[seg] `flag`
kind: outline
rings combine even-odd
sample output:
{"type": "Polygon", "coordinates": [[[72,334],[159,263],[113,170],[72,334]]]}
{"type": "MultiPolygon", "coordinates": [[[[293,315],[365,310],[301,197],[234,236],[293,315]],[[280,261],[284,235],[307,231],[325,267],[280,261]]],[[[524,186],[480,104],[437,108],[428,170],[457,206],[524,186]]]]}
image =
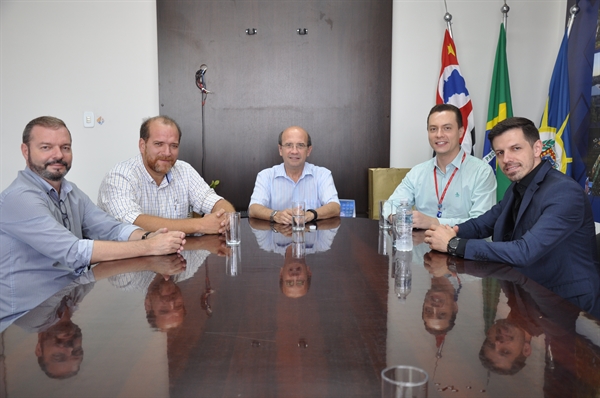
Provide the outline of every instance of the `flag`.
{"type": "Polygon", "coordinates": [[[496,52],[488,108],[488,115],[486,127],[486,138],[484,144],[483,157],[484,161],[488,162],[496,173],[497,185],[497,200],[500,201],[511,182],[498,167],[495,154],[488,139],[488,135],[491,129],[501,121],[513,116],[510,88],[506,50],[506,34],[504,24],[501,24],[499,37],[496,52]]]}
{"type": "Polygon", "coordinates": [[[442,50],[442,63],[437,92],[436,97],[436,104],[448,103],[453,105],[460,109],[462,115],[464,131],[460,141],[463,150],[468,154],[472,154],[475,141],[474,119],[472,103],[466,85],[465,81],[460,71],[454,42],[449,32],[446,28],[442,50]]]}
{"type": "Polygon", "coordinates": [[[568,67],[568,36],[566,31],[565,33],[560,48],[551,78],[548,96],[539,129],[541,139],[543,144],[542,153],[542,159],[546,159],[551,162],[554,168],[561,171],[567,175],[572,176],[571,165],[572,161],[571,142],[571,136],[569,119],[570,111],[570,101],[568,67]]]}

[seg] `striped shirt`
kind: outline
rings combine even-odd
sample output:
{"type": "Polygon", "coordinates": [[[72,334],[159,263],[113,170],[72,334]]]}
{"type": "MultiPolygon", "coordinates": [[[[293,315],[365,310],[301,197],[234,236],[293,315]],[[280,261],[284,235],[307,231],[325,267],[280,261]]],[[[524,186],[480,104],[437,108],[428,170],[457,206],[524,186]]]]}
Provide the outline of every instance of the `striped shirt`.
{"type": "Polygon", "coordinates": [[[326,168],[313,165],[309,163],[305,163],[302,174],[298,182],[294,182],[291,178],[287,176],[283,162],[281,164],[261,171],[257,176],[255,185],[250,204],[259,204],[268,208],[276,210],[281,210],[290,208],[293,201],[304,201],[307,209],[316,209],[328,203],[332,202],[339,203],[338,195],[336,190],[331,172],[326,168]]]}
{"type": "Polygon", "coordinates": [[[137,156],[126,161],[118,163],[104,178],[99,190],[98,201],[99,207],[119,220],[124,222],[133,223],[142,214],[172,219],[187,218],[190,210],[200,213],[210,213],[216,202],[222,199],[202,178],[192,166],[184,161],[178,160],[158,186],[145,167],[140,153],[137,156]]]}

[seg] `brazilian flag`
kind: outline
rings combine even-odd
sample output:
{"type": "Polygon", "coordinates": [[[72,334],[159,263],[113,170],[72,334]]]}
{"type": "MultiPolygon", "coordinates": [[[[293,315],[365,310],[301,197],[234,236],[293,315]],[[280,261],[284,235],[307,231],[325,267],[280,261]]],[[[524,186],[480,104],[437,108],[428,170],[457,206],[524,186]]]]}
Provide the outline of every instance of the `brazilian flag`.
{"type": "Polygon", "coordinates": [[[506,33],[503,22],[500,26],[500,32],[497,46],[488,107],[488,115],[486,127],[486,138],[484,144],[483,159],[489,163],[496,173],[497,183],[497,200],[500,201],[511,182],[498,167],[495,154],[488,139],[488,135],[491,129],[501,121],[513,116],[509,78],[506,51],[506,33]]]}

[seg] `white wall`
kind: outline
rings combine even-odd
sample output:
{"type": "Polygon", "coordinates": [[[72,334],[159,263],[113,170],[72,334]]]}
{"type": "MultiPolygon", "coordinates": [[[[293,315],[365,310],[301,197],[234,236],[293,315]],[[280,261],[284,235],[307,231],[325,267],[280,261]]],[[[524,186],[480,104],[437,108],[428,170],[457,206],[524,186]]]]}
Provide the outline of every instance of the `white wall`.
{"type": "MultiPolygon", "coordinates": [[[[25,164],[19,149],[22,130],[28,120],[41,115],[53,115],[64,119],[73,134],[74,164],[68,178],[76,183],[95,201],[99,184],[106,171],[116,163],[136,154],[139,125],[144,117],[159,114],[155,1],[98,2],[90,0],[58,1],[44,0],[28,2],[1,0],[0,142],[1,146],[0,190],[6,188],[25,164]],[[82,115],[88,109],[106,120],[105,124],[91,129],[83,128],[82,115]]],[[[426,114],[434,103],[445,24],[443,18],[445,11],[442,0],[395,0],[393,4],[393,60],[391,138],[391,167],[410,167],[429,158],[431,154],[425,133],[426,114]]],[[[507,36],[514,113],[539,121],[565,21],[566,0],[511,0],[507,36]]],[[[453,16],[453,29],[460,65],[474,104],[477,134],[476,155],[481,155],[491,76],[501,17],[502,0],[460,1],[447,0],[449,11],[453,16]]]]}
{"type": "MultiPolygon", "coordinates": [[[[411,167],[430,158],[432,153],[426,134],[426,120],[428,112],[435,103],[435,95],[441,64],[441,48],[446,25],[443,18],[445,11],[443,0],[430,1],[418,0],[393,0],[393,45],[392,62],[391,167],[411,167]]],[[[548,90],[550,78],[564,30],[567,0],[510,0],[507,27],[507,53],[514,115],[527,117],[537,124],[541,118],[548,90]]],[[[472,99],[475,115],[476,140],[475,155],[481,157],[483,146],[491,79],[502,14],[500,9],[505,2],[500,0],[461,1],[447,0],[448,11],[453,17],[453,35],[461,71],[472,99]]]]}
{"type": "Polygon", "coordinates": [[[1,151],[0,190],[5,189],[25,165],[20,149],[21,137],[24,126],[34,117],[51,114],[64,120],[72,133],[74,157],[73,167],[68,176],[95,201],[100,182],[106,172],[117,162],[136,154],[140,123],[144,117],[158,115],[158,80],[156,10],[155,1],[38,1],[2,1],[0,12],[1,47],[0,134],[1,151]],[[91,128],[83,128],[83,111],[91,111],[105,119],[105,123],[91,128]]]}

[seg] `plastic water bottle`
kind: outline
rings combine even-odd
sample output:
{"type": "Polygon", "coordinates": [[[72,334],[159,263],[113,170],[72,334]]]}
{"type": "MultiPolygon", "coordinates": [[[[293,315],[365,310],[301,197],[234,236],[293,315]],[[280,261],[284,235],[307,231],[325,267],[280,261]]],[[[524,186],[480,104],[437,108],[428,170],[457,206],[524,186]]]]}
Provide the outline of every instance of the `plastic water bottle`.
{"type": "Polygon", "coordinates": [[[405,302],[408,295],[410,294],[412,285],[412,272],[411,268],[412,260],[412,251],[396,251],[394,254],[394,275],[395,283],[394,290],[400,302],[405,302]]]}
{"type": "Polygon", "coordinates": [[[397,208],[395,224],[396,238],[395,242],[396,250],[401,251],[411,251],[413,247],[412,234],[413,223],[412,208],[409,204],[408,200],[401,200],[397,208]]]}

